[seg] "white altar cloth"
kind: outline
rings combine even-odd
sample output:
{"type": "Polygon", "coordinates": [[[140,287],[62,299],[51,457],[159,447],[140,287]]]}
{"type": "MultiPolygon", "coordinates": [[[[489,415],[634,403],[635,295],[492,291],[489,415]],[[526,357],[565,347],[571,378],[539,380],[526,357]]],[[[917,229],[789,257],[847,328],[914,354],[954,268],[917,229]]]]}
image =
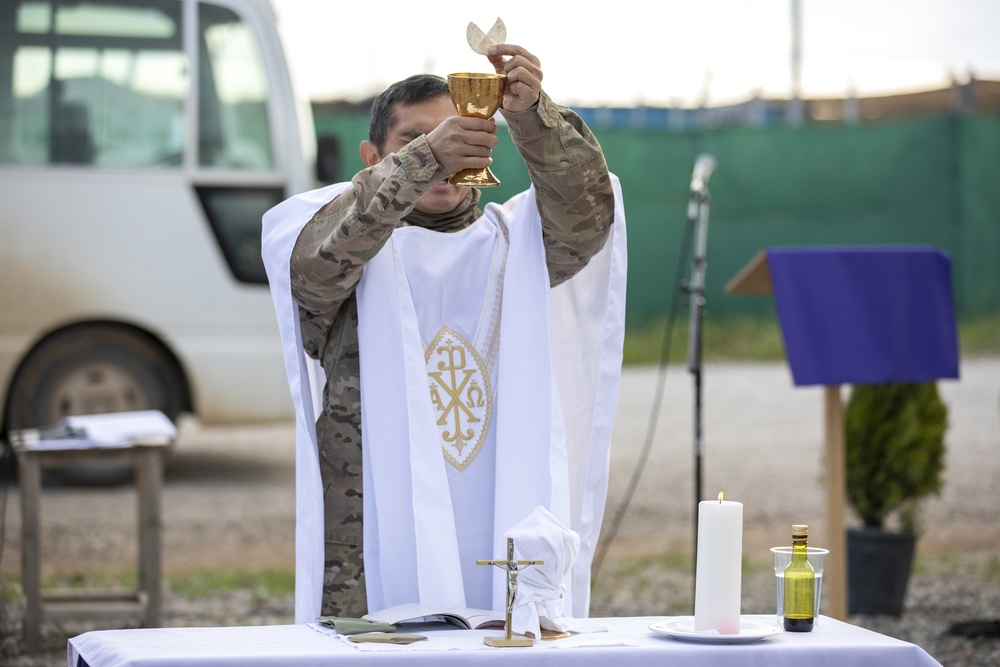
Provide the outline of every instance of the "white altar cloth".
{"type": "MultiPolygon", "coordinates": [[[[488,648],[477,650],[449,649],[448,635],[460,632],[465,642],[472,636],[496,635],[498,631],[464,631],[424,632],[429,638],[420,651],[394,650],[366,652],[305,625],[212,628],[176,628],[90,631],[68,640],[68,667],[231,667],[347,667],[400,664],[409,667],[437,667],[490,665],[600,667],[621,662],[633,667],[672,665],[670,667],[808,665],[812,667],[940,667],[939,663],[917,646],[823,616],[812,633],[785,633],[750,644],[732,645],[686,643],[653,634],[647,626],[665,617],[593,619],[607,626],[611,633],[627,640],[633,645],[559,648],[558,641],[530,648],[488,648]],[[426,650],[437,642],[442,650],[426,650]]],[[[764,622],[773,622],[773,615],[744,617],[764,622]]]]}

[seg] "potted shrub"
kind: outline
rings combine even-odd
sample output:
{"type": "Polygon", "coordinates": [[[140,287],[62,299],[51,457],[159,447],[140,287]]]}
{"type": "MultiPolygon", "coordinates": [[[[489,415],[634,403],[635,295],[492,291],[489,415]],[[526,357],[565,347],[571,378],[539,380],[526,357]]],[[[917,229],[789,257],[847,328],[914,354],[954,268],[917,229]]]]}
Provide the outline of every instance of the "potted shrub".
{"type": "Polygon", "coordinates": [[[864,524],[862,529],[848,529],[847,544],[849,613],[901,615],[917,539],[919,502],[927,496],[938,494],[941,489],[945,450],[944,438],[947,427],[947,408],[941,400],[935,383],[896,383],[854,386],[845,410],[846,482],[848,502],[864,524]],[[895,530],[890,529],[890,519],[895,530]]]}

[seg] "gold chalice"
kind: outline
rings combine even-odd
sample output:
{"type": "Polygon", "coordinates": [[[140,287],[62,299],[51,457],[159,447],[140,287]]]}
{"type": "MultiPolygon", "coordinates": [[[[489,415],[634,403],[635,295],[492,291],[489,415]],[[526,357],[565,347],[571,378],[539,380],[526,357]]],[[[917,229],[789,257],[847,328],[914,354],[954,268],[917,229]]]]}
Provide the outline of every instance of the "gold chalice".
{"type": "MultiPolygon", "coordinates": [[[[477,73],[455,73],[447,76],[450,95],[459,115],[487,119],[491,118],[496,112],[503,97],[507,77],[503,74],[477,73]]],[[[484,188],[498,186],[500,182],[487,167],[482,169],[465,169],[452,176],[449,182],[454,185],[484,188]]]]}

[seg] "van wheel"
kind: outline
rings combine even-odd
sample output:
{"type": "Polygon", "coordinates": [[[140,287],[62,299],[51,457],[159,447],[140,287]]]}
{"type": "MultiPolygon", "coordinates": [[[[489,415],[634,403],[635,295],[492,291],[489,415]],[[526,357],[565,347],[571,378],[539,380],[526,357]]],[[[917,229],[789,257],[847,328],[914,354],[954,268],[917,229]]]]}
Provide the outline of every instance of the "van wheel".
{"type": "MultiPolygon", "coordinates": [[[[6,425],[9,430],[54,425],[66,416],[158,409],[174,421],[184,409],[190,409],[185,383],[178,365],[162,347],[150,337],[126,327],[111,325],[85,325],[64,330],[48,336],[30,353],[16,374],[7,400],[6,425]]],[[[132,466],[114,469],[98,468],[49,469],[48,478],[67,483],[109,484],[128,480],[132,472],[132,466]]]]}

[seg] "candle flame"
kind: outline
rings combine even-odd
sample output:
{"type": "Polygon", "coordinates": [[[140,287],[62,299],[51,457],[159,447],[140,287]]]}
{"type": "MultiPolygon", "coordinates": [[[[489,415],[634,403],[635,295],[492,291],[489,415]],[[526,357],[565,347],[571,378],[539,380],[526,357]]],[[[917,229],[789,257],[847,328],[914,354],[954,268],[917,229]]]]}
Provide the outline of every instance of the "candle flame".
{"type": "Polygon", "coordinates": [[[722,503],[723,501],[723,493],[724,492],[720,491],[718,498],[719,503],[722,503]]]}

